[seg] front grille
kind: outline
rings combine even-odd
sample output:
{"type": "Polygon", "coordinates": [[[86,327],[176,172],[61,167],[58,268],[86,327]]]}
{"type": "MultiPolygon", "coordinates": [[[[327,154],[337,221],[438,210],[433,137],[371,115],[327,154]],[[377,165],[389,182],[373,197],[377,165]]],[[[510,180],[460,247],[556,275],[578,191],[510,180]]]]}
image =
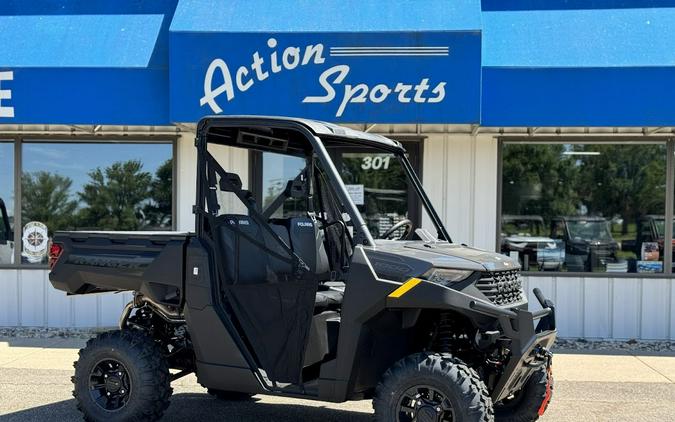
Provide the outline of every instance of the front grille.
{"type": "Polygon", "coordinates": [[[500,271],[483,273],[481,279],[476,282],[476,287],[493,303],[501,306],[513,304],[523,301],[522,290],[522,284],[519,272],[518,270],[509,270],[507,271],[500,271]]]}

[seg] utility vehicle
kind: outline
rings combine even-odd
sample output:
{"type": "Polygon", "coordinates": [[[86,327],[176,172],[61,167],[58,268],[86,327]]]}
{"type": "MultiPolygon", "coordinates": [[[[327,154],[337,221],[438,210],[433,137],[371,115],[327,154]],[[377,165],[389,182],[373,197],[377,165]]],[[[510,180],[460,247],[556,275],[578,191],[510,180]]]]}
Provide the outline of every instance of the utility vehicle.
{"type": "Polygon", "coordinates": [[[634,251],[639,260],[641,259],[643,242],[655,242],[658,244],[658,248],[660,259],[663,259],[664,254],[665,218],[663,215],[645,215],[638,219],[637,226],[637,238],[633,241],[628,241],[624,240],[622,243],[622,248],[634,251]]]}
{"type": "Polygon", "coordinates": [[[594,271],[605,271],[607,263],[617,263],[617,253],[620,244],[613,238],[609,228],[609,223],[604,217],[566,216],[564,217],[555,217],[551,223],[551,238],[564,241],[566,249],[565,261],[567,271],[589,272],[594,271]]]}
{"type": "Polygon", "coordinates": [[[118,330],[102,334],[88,342],[75,365],[74,396],[86,419],[95,421],[156,420],[168,406],[171,381],[193,372],[210,393],[224,399],[238,399],[265,394],[338,402],[372,398],[377,421],[485,421],[500,420],[533,421],[546,410],[553,388],[550,347],[556,337],[554,305],[535,290],[542,309],[529,311],[516,262],[505,256],[453,243],[429,200],[400,143],[387,138],[320,122],[285,117],[206,117],[197,126],[197,180],[194,233],[57,232],[50,247],[51,281],[56,288],[75,294],[130,290],[136,294],[124,310],[118,330]],[[417,195],[436,233],[414,228],[411,220],[402,220],[374,239],[327,150],[340,145],[387,155],[404,170],[411,195],[417,195]],[[246,189],[241,176],[226,170],[217,158],[223,146],[270,152],[300,158],[305,165],[277,191],[268,188],[265,208],[255,200],[257,194],[246,189]],[[280,206],[293,210],[290,217],[278,218],[280,206]]]}
{"type": "Polygon", "coordinates": [[[523,270],[527,271],[534,267],[541,271],[544,270],[561,271],[565,260],[565,246],[561,240],[555,240],[544,235],[544,221],[541,216],[523,215],[503,215],[501,231],[501,252],[507,254],[517,252],[523,270]]]}

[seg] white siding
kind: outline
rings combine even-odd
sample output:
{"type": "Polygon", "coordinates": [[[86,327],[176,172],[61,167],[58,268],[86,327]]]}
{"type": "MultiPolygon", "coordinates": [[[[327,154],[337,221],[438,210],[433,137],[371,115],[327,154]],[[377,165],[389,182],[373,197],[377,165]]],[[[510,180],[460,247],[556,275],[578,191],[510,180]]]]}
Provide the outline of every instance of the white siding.
{"type": "Polygon", "coordinates": [[[19,324],[19,295],[18,288],[19,284],[17,275],[18,271],[16,270],[0,270],[0,326],[14,326],[19,324]]]}
{"type": "Polygon", "coordinates": [[[674,280],[651,278],[638,279],[634,278],[564,277],[534,277],[525,277],[529,293],[529,301],[535,309],[539,307],[531,291],[537,286],[556,303],[556,312],[559,332],[561,337],[573,338],[628,339],[659,340],[668,339],[675,340],[672,325],[673,317],[672,313],[675,297],[672,293],[674,280]]]}
{"type": "MultiPolygon", "coordinates": [[[[177,178],[178,182],[177,191],[178,211],[177,220],[177,229],[183,231],[194,231],[195,217],[191,210],[196,198],[197,156],[194,144],[195,134],[191,132],[182,132],[177,144],[177,178]]],[[[249,165],[248,151],[240,148],[218,147],[211,151],[214,156],[226,171],[237,173],[241,178],[243,185],[248,187],[249,165]]]]}
{"type": "Polygon", "coordinates": [[[29,327],[78,328],[109,327],[116,326],[120,313],[124,306],[131,298],[129,294],[114,294],[110,293],[68,297],[65,293],[54,289],[48,281],[48,271],[35,269],[15,270],[6,270],[0,270],[0,326],[9,327],[20,326],[29,327]]]}
{"type": "MultiPolygon", "coordinates": [[[[484,249],[494,250],[496,227],[497,167],[497,140],[492,136],[484,135],[472,136],[468,134],[449,134],[429,134],[424,142],[423,173],[422,177],[425,188],[451,236],[454,242],[471,244],[484,249]]],[[[429,229],[430,222],[425,218],[423,225],[429,229]]]]}
{"type": "Polygon", "coordinates": [[[194,216],[192,212],[192,207],[196,198],[196,179],[197,171],[196,169],[197,157],[196,149],[194,145],[195,134],[190,132],[185,132],[178,138],[176,151],[177,155],[176,159],[177,167],[177,229],[181,231],[194,231],[194,216]]]}

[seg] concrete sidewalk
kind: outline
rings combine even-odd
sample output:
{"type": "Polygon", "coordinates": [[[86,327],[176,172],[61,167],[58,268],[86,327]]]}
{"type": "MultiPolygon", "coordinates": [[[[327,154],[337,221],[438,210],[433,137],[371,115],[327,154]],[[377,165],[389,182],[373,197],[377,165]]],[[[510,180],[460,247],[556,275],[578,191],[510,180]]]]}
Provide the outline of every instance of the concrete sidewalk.
{"type": "MultiPolygon", "coordinates": [[[[554,399],[543,421],[675,421],[675,356],[634,355],[626,351],[616,351],[593,354],[558,350],[554,360],[554,373],[556,381],[554,399]]],[[[60,420],[68,421],[81,419],[70,396],[72,388],[70,382],[73,361],[77,359],[77,349],[83,345],[84,340],[55,339],[0,339],[0,421],[60,420]]],[[[249,422],[258,421],[370,421],[372,407],[369,401],[337,404],[264,396],[257,396],[253,401],[241,403],[222,402],[212,398],[198,385],[193,375],[174,382],[174,397],[164,420],[171,421],[190,419],[209,421],[221,420],[249,422]]]]}

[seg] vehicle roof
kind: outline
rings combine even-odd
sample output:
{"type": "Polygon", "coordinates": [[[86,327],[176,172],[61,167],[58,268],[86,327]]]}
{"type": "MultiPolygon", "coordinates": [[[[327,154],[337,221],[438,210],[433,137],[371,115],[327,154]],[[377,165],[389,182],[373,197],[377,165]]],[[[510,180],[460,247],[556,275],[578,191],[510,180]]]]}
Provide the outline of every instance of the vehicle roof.
{"type": "Polygon", "coordinates": [[[557,217],[554,219],[562,219],[566,221],[606,221],[608,220],[604,217],[594,216],[560,216],[562,217],[557,217]]]}
{"type": "MultiPolygon", "coordinates": [[[[641,219],[646,220],[646,219],[665,220],[665,216],[663,215],[652,214],[642,215],[641,219]]],[[[674,219],[675,221],[675,216],[674,219]]]]}
{"type": "Polygon", "coordinates": [[[502,221],[512,220],[531,221],[536,221],[543,222],[543,217],[538,215],[503,215],[502,217],[502,221]]]}
{"type": "Polygon", "coordinates": [[[373,145],[379,145],[386,148],[404,150],[400,142],[388,138],[384,136],[357,130],[327,122],[309,119],[293,117],[279,116],[241,115],[215,115],[202,118],[197,127],[202,127],[206,125],[217,126],[221,122],[226,123],[232,121],[240,122],[244,120],[246,124],[261,125],[273,125],[276,123],[283,123],[290,122],[303,125],[317,136],[329,136],[335,138],[342,138],[350,140],[357,140],[366,141],[373,145]]]}

